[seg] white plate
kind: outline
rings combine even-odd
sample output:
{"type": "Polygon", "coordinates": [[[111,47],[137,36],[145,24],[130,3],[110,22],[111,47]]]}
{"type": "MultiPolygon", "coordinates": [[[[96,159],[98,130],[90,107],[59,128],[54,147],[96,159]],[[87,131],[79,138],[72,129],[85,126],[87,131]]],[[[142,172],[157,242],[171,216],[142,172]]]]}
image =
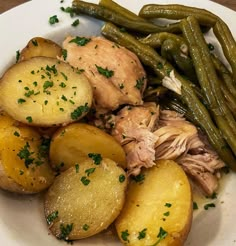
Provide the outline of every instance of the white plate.
{"type": "MultiPolygon", "coordinates": [[[[64,0],[63,4],[58,0],[33,0],[29,2],[0,15],[0,28],[1,32],[0,45],[1,49],[0,70],[0,76],[9,65],[15,61],[15,57],[16,51],[22,49],[28,41],[30,39],[35,36],[44,36],[52,39],[60,43],[67,34],[86,35],[98,35],[101,23],[91,18],[85,18],[79,17],[80,23],[77,28],[72,28],[71,24],[73,20],[66,14],[59,10],[61,6],[67,7],[71,4],[71,0],[64,0]],[[61,21],[53,26],[48,25],[49,17],[56,14],[61,21]]],[[[64,244],[66,243],[56,240],[53,236],[49,235],[43,213],[42,197],[38,196],[20,196],[0,191],[0,245],[9,246],[55,246],[64,244]]],[[[194,218],[191,232],[185,245],[198,246],[227,246],[236,245],[236,232],[235,227],[236,209],[236,174],[230,174],[227,177],[223,187],[219,193],[215,208],[208,210],[200,209],[194,213],[194,218]]],[[[236,35],[236,12],[209,1],[203,0],[135,0],[130,1],[122,0],[117,0],[117,2],[130,9],[136,12],[145,4],[150,3],[177,3],[204,8],[213,12],[223,18],[230,27],[233,33],[236,35]]],[[[116,246],[121,245],[116,238],[108,232],[86,240],[84,240],[74,243],[74,245],[85,245],[116,246]]],[[[213,40],[211,36],[208,39],[213,40]]]]}

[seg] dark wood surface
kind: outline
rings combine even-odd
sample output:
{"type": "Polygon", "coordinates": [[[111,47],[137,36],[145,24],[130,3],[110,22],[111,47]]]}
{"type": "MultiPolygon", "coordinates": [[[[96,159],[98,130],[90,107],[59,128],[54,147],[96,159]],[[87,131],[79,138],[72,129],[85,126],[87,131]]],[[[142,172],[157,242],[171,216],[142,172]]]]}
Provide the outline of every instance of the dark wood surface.
{"type": "MultiPolygon", "coordinates": [[[[0,13],[4,13],[3,12],[12,8],[23,3],[29,1],[27,0],[0,0],[0,13]]],[[[225,6],[232,9],[236,11],[236,0],[211,0],[225,6]]]]}

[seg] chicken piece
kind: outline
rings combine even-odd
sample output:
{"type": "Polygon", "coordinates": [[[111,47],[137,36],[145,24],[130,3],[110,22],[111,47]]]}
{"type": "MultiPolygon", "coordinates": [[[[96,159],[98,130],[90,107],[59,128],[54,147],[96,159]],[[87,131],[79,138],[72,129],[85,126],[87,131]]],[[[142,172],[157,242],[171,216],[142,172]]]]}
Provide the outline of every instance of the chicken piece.
{"type": "Polygon", "coordinates": [[[118,141],[123,147],[126,153],[127,157],[127,166],[129,174],[138,175],[142,166],[147,168],[155,165],[155,152],[154,148],[157,137],[151,132],[155,129],[159,114],[159,107],[157,107],[155,103],[145,103],[143,106],[131,107],[128,106],[123,108],[118,114],[115,119],[115,126],[113,130],[112,129],[112,134],[118,141]]]}
{"type": "Polygon", "coordinates": [[[66,54],[60,59],[64,60],[74,67],[78,68],[81,71],[88,77],[93,88],[94,98],[94,105],[97,110],[102,109],[108,112],[116,109],[121,105],[125,104],[136,105],[143,105],[142,94],[146,87],[146,74],[137,56],[129,50],[114,43],[102,37],[94,37],[88,38],[74,37],[68,36],[63,43],[63,49],[67,51],[66,54]]]}

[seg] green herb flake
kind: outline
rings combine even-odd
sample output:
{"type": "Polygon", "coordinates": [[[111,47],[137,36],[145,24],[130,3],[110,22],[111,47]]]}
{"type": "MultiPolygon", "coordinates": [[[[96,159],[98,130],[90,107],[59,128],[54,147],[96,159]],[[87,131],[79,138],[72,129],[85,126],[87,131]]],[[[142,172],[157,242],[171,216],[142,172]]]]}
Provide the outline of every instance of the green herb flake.
{"type": "Polygon", "coordinates": [[[139,174],[136,176],[132,176],[132,180],[133,180],[137,183],[139,183],[145,180],[145,175],[143,174],[139,174]]]}
{"type": "Polygon", "coordinates": [[[61,98],[63,101],[67,101],[67,99],[65,95],[62,95],[61,98]]]}
{"type": "Polygon", "coordinates": [[[17,50],[16,53],[16,62],[18,62],[20,57],[20,50],[17,50]]]}
{"type": "Polygon", "coordinates": [[[23,82],[21,81],[23,80],[18,80],[19,83],[23,82]]]}
{"type": "Polygon", "coordinates": [[[32,154],[34,154],[34,152],[30,152],[29,150],[30,146],[28,142],[27,142],[23,148],[21,148],[17,155],[21,160],[24,160],[24,163],[27,168],[30,167],[28,166],[34,162],[34,158],[32,158],[32,154]]]}
{"type": "Polygon", "coordinates": [[[53,25],[59,22],[59,20],[57,16],[58,15],[54,15],[49,18],[49,22],[52,26],[53,25]]]}
{"type": "Polygon", "coordinates": [[[68,78],[62,71],[61,74],[67,82],[68,78]]]}
{"type": "Polygon", "coordinates": [[[89,225],[85,224],[82,226],[82,228],[85,232],[86,231],[89,229],[89,225]]]}
{"type": "Polygon", "coordinates": [[[129,242],[128,237],[130,234],[129,235],[127,228],[126,230],[121,232],[121,237],[123,240],[124,241],[129,242]]]}
{"type": "Polygon", "coordinates": [[[89,153],[88,156],[90,158],[93,160],[95,165],[99,165],[101,163],[102,159],[102,158],[101,154],[93,153],[89,153]]]}
{"type": "Polygon", "coordinates": [[[106,77],[107,78],[109,78],[113,76],[114,75],[114,71],[110,70],[106,69],[108,68],[103,68],[95,64],[96,67],[98,72],[102,75],[106,77]]]}
{"type": "Polygon", "coordinates": [[[173,205],[170,203],[166,203],[165,206],[169,208],[170,207],[173,205]]]}
{"type": "Polygon", "coordinates": [[[64,60],[64,62],[67,58],[67,50],[66,49],[62,49],[62,56],[64,60]]]}
{"type": "Polygon", "coordinates": [[[14,133],[14,137],[15,136],[19,137],[20,136],[19,132],[15,131],[14,133]]]}
{"type": "Polygon", "coordinates": [[[74,105],[76,103],[74,101],[70,99],[69,102],[74,105]]]}
{"type": "Polygon", "coordinates": [[[45,100],[44,103],[44,105],[47,105],[48,104],[48,100],[45,100]]]}
{"type": "Polygon", "coordinates": [[[208,44],[208,49],[211,51],[213,51],[215,48],[213,44],[209,43],[208,44]]]}
{"type": "Polygon", "coordinates": [[[85,172],[87,175],[88,176],[94,172],[96,168],[88,168],[90,169],[86,169],[85,172]]]}
{"type": "Polygon", "coordinates": [[[86,104],[84,106],[80,106],[75,109],[71,114],[71,118],[72,120],[76,120],[82,116],[84,112],[85,113],[89,111],[88,103],[84,103],[86,104]]]}
{"type": "Polygon", "coordinates": [[[170,212],[168,211],[162,214],[167,217],[170,215],[170,212]]]}
{"type": "Polygon", "coordinates": [[[57,218],[58,218],[58,211],[55,211],[53,212],[47,216],[46,220],[48,225],[51,225],[53,221],[57,218]]]}
{"type": "Polygon", "coordinates": [[[80,21],[81,20],[77,19],[70,25],[74,27],[75,27],[79,25],[80,21]]]}
{"type": "Polygon", "coordinates": [[[65,88],[66,86],[67,85],[63,82],[62,81],[59,85],[60,87],[65,88]]]}
{"type": "Polygon", "coordinates": [[[75,43],[79,46],[84,46],[92,40],[89,38],[82,37],[76,36],[75,38],[70,40],[69,43],[75,43]]]}
{"type": "Polygon", "coordinates": [[[27,116],[26,119],[28,122],[28,123],[32,123],[33,121],[33,120],[31,116],[27,116]]]}
{"type": "Polygon", "coordinates": [[[197,210],[198,208],[198,204],[195,202],[193,202],[193,210],[197,210]]]}
{"type": "Polygon", "coordinates": [[[75,167],[76,173],[79,173],[79,164],[77,163],[76,165],[75,163],[75,167]]]}
{"type": "Polygon", "coordinates": [[[158,70],[159,69],[163,69],[163,65],[160,61],[157,65],[158,70]]]}
{"type": "Polygon", "coordinates": [[[20,175],[23,175],[24,173],[23,169],[22,171],[21,169],[19,172],[20,175]]]}
{"type": "Polygon", "coordinates": [[[38,85],[37,81],[34,81],[33,84],[35,87],[38,85]]]}
{"type": "Polygon", "coordinates": [[[32,69],[31,74],[35,74],[35,71],[33,70],[32,69]]]}
{"type": "Polygon", "coordinates": [[[144,228],[143,230],[139,232],[138,240],[139,239],[140,240],[145,238],[146,236],[146,234],[147,228],[144,228]]]}
{"type": "Polygon", "coordinates": [[[34,46],[38,46],[38,44],[37,40],[34,39],[31,41],[34,46]]]}
{"type": "Polygon", "coordinates": [[[61,240],[68,241],[66,242],[70,241],[68,239],[69,235],[71,232],[73,228],[73,222],[72,224],[68,224],[65,226],[62,224],[60,224],[60,232],[61,232],[59,236],[60,241],[61,240]]]}
{"type": "Polygon", "coordinates": [[[141,89],[142,89],[144,84],[145,78],[146,77],[143,77],[141,78],[137,80],[136,79],[136,83],[135,87],[140,90],[141,89]]]}
{"type": "Polygon", "coordinates": [[[34,90],[30,90],[28,91],[24,94],[26,98],[27,97],[31,97],[29,96],[34,95],[34,90]]]}
{"type": "Polygon", "coordinates": [[[119,182],[122,183],[124,182],[126,178],[125,175],[121,174],[120,176],[119,174],[119,182]]]}
{"type": "Polygon", "coordinates": [[[75,13],[74,12],[73,8],[71,7],[65,7],[67,8],[61,7],[60,9],[64,12],[70,14],[71,17],[73,17],[75,13]]]}
{"type": "Polygon", "coordinates": [[[204,205],[204,209],[207,210],[210,208],[214,208],[215,206],[215,204],[213,203],[209,203],[204,205]]]}
{"type": "Polygon", "coordinates": [[[26,100],[21,98],[20,98],[17,100],[18,104],[22,104],[22,103],[26,102],[26,100]]]}
{"type": "Polygon", "coordinates": [[[64,108],[59,108],[60,111],[64,112],[64,108]]]}
{"type": "Polygon", "coordinates": [[[51,81],[45,81],[43,85],[43,87],[44,91],[49,88],[52,87],[53,87],[54,83],[51,81]]]}
{"type": "Polygon", "coordinates": [[[88,180],[86,176],[82,176],[80,180],[81,180],[81,181],[86,187],[90,182],[89,178],[88,180]]]}

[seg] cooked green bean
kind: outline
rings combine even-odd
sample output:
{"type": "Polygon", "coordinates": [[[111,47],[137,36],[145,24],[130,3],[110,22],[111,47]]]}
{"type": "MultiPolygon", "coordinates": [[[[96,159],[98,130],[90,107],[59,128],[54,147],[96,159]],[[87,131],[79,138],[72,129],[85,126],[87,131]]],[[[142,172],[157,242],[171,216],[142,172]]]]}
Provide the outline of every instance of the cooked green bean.
{"type": "Polygon", "coordinates": [[[129,34],[122,32],[114,25],[110,23],[106,23],[102,28],[102,34],[109,39],[127,48],[136,54],[139,58],[145,65],[150,66],[157,75],[158,76],[163,79],[163,85],[176,92],[180,94],[181,98],[188,107],[191,112],[201,128],[204,130],[211,144],[215,148],[219,155],[232,169],[236,170],[236,161],[233,156],[227,144],[222,136],[220,132],[215,126],[208,112],[204,106],[200,101],[196,95],[193,88],[189,84],[189,82],[180,76],[167,61],[160,56],[154,49],[140,42],[129,34]]]}
{"type": "Polygon", "coordinates": [[[217,17],[217,16],[206,10],[193,7],[190,7],[178,4],[159,5],[157,4],[149,4],[143,6],[139,13],[140,16],[147,19],[158,18],[163,18],[175,20],[186,18],[189,16],[193,16],[198,20],[201,25],[204,25],[212,27],[216,23],[217,17]]]}
{"type": "Polygon", "coordinates": [[[228,106],[235,119],[236,119],[236,99],[230,92],[224,83],[221,84],[221,89],[224,96],[226,100],[228,106]]]}
{"type": "Polygon", "coordinates": [[[168,39],[164,41],[161,47],[161,55],[173,64],[176,64],[177,68],[186,76],[193,82],[197,83],[197,78],[196,73],[194,68],[192,59],[188,56],[185,54],[183,54],[180,48],[178,43],[174,40],[172,39],[168,39]]]}
{"type": "Polygon", "coordinates": [[[230,146],[235,155],[236,153],[236,123],[232,114],[226,103],[225,99],[222,94],[220,83],[215,70],[208,47],[201,31],[199,25],[197,21],[194,17],[190,16],[181,21],[182,25],[183,34],[187,41],[189,45],[190,53],[192,57],[198,77],[199,82],[204,93],[207,99],[215,120],[224,137],[230,146]]]}
{"type": "Polygon", "coordinates": [[[75,13],[80,14],[85,14],[102,20],[109,21],[115,24],[123,27],[129,30],[136,31],[147,34],[151,33],[160,32],[175,32],[179,33],[180,32],[180,28],[179,23],[177,23],[169,24],[165,26],[159,26],[152,23],[148,22],[133,20],[126,18],[122,15],[104,7],[96,4],[86,2],[79,0],[73,0],[72,6],[75,13]]]}
{"type": "Polygon", "coordinates": [[[224,54],[228,61],[231,66],[233,75],[234,85],[236,85],[236,43],[234,38],[230,30],[226,24],[222,20],[218,20],[213,28],[214,33],[220,43],[223,50],[224,54]]]}

